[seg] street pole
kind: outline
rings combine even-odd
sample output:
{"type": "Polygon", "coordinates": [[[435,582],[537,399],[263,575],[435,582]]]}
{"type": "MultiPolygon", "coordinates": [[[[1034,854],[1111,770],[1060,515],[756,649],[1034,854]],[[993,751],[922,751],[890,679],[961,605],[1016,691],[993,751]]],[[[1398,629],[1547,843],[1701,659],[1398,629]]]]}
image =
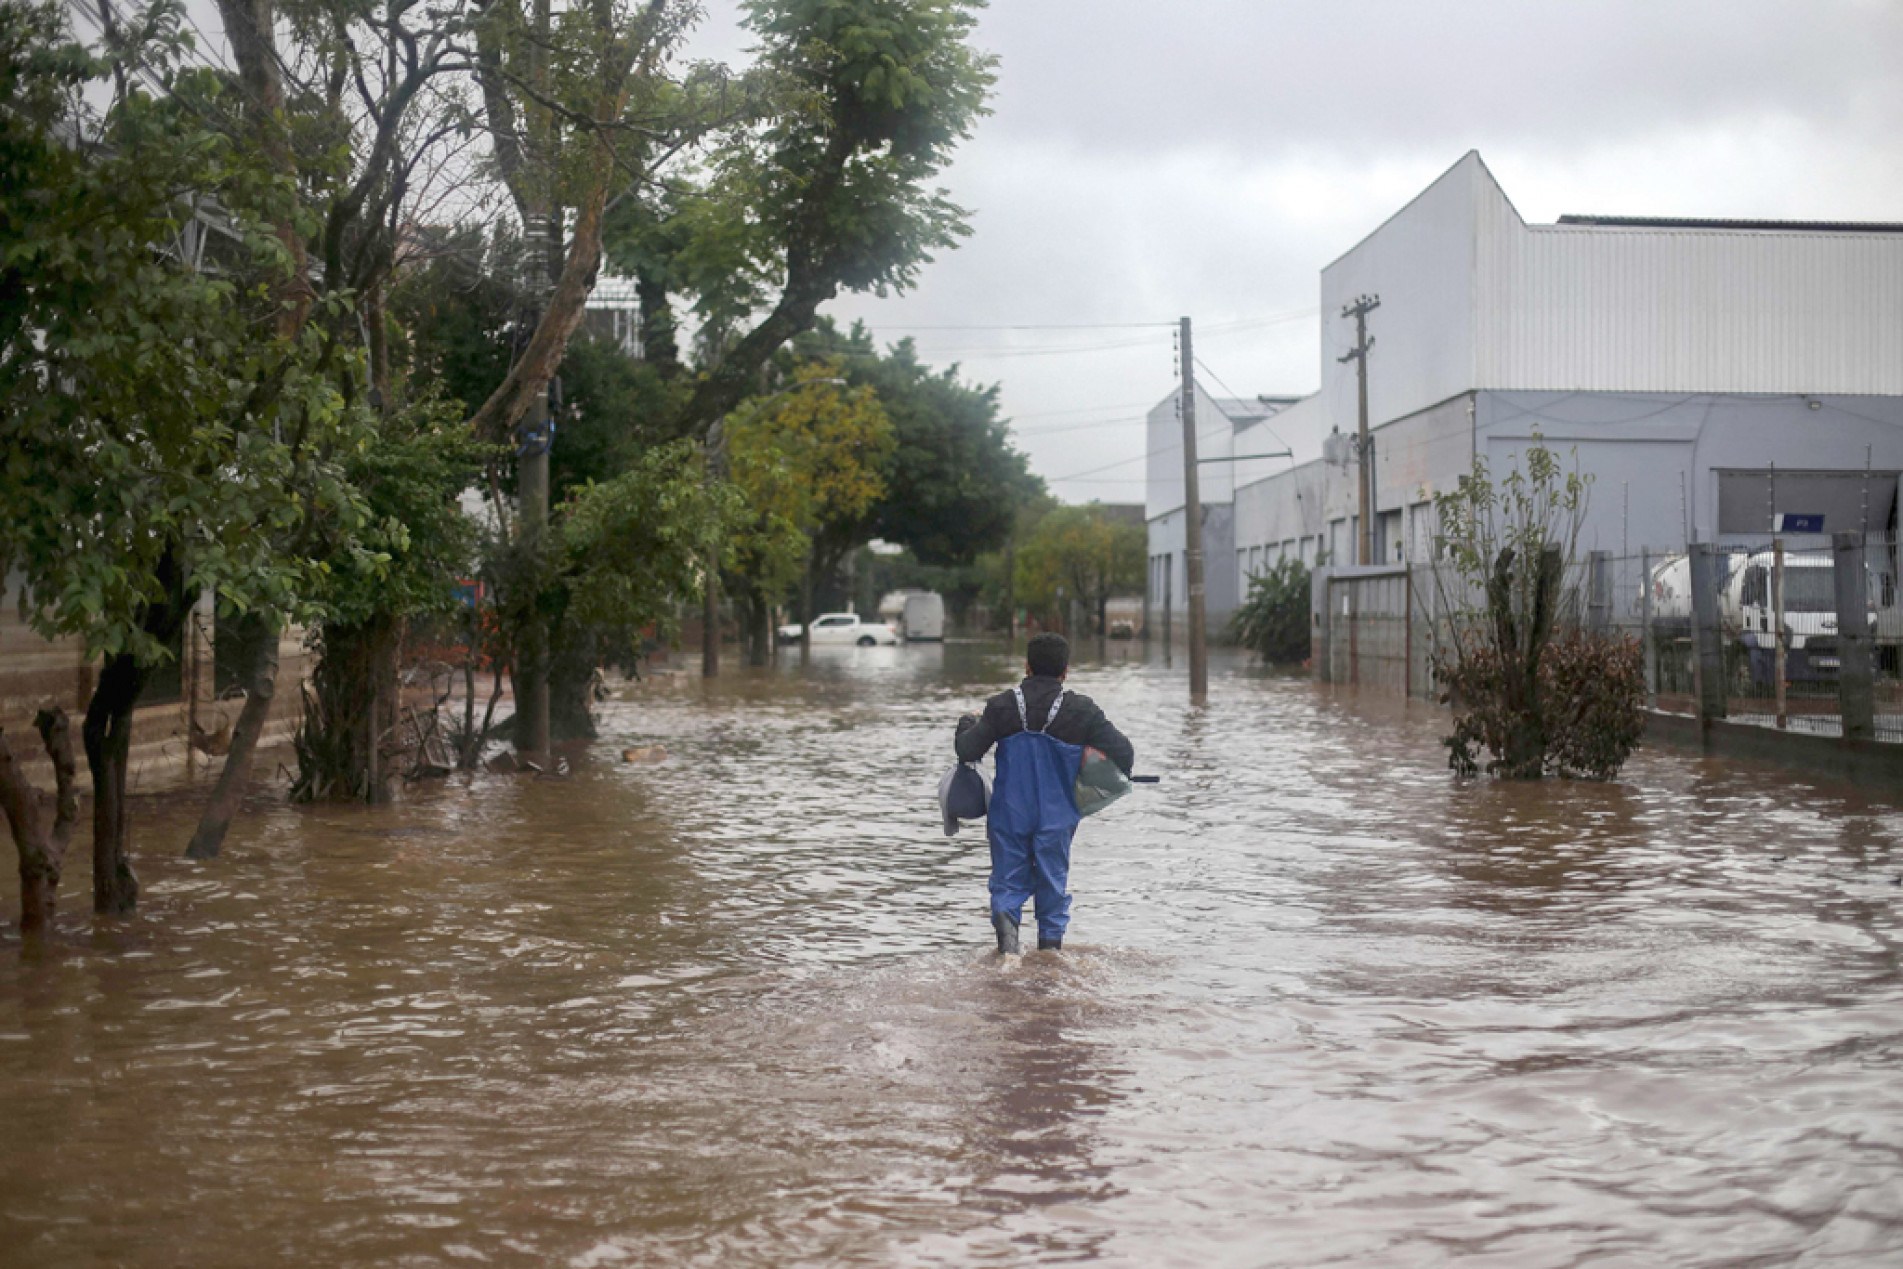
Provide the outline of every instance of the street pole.
{"type": "Polygon", "coordinates": [[[1190,694],[1192,705],[1207,704],[1207,665],[1205,587],[1195,411],[1195,389],[1191,318],[1180,318],[1180,355],[1184,470],[1186,587],[1190,694]]]}
{"type": "Polygon", "coordinates": [[[1366,315],[1380,305],[1379,295],[1363,295],[1344,307],[1341,316],[1354,318],[1356,325],[1356,346],[1337,360],[1342,363],[1357,362],[1358,388],[1358,449],[1360,478],[1359,503],[1358,562],[1363,565],[1373,564],[1373,469],[1368,400],[1367,356],[1375,341],[1366,332],[1366,315]]]}
{"type": "MultiPolygon", "coordinates": [[[[520,652],[520,672],[514,680],[518,721],[515,739],[517,752],[538,762],[546,759],[550,746],[549,656],[550,630],[541,615],[531,615],[525,624],[520,652]]],[[[548,397],[546,389],[534,397],[523,426],[524,437],[518,467],[519,517],[529,556],[539,557],[548,547],[549,479],[549,446],[548,397]]]]}
{"type": "MultiPolygon", "coordinates": [[[[553,434],[550,411],[550,388],[547,384],[534,397],[518,431],[518,515],[528,557],[539,560],[549,548],[550,452],[553,434]]],[[[538,762],[547,762],[551,736],[549,681],[551,632],[541,615],[531,615],[525,623],[514,680],[516,712],[515,746],[518,754],[538,762]]],[[[528,283],[540,298],[560,270],[561,222],[557,216],[530,216],[523,228],[528,248],[528,283]]]]}

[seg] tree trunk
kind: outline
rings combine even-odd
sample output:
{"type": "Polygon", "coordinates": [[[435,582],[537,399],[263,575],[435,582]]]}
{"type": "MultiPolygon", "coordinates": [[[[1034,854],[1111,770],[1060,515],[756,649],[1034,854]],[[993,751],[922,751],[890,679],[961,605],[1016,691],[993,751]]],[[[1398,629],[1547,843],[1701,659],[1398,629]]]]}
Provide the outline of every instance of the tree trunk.
{"type": "Polygon", "coordinates": [[[755,589],[748,594],[746,601],[749,664],[755,666],[766,666],[770,660],[771,633],[770,624],[770,610],[764,595],[755,589]]]}
{"type": "Polygon", "coordinates": [[[801,634],[800,639],[801,659],[803,664],[810,661],[812,643],[811,632],[815,617],[814,606],[814,561],[809,550],[801,583],[801,634]]]}
{"type": "Polygon", "coordinates": [[[255,616],[241,619],[251,629],[245,630],[245,642],[252,652],[245,685],[247,696],[235,725],[225,763],[185,852],[187,858],[208,859],[218,856],[231,822],[239,809],[249,783],[254,755],[272,707],[279,668],[279,634],[266,621],[255,616]]]}
{"type": "Polygon", "coordinates": [[[549,687],[551,738],[555,740],[593,739],[598,735],[593,714],[594,697],[600,660],[598,634],[593,628],[574,629],[564,624],[557,624],[559,635],[550,660],[549,687]]]}
{"type": "Polygon", "coordinates": [[[102,915],[127,915],[135,910],[139,887],[129,861],[126,788],[133,710],[149,673],[128,653],[121,653],[107,661],[90,700],[83,726],[83,740],[94,791],[93,818],[93,884],[95,912],[102,915]]]}
{"type": "Polygon", "coordinates": [[[637,273],[636,292],[640,307],[640,324],[639,335],[643,359],[664,378],[672,378],[679,374],[680,368],[675,319],[665,285],[648,276],[637,273]]]}
{"type": "Polygon", "coordinates": [[[294,800],[348,800],[376,804],[388,800],[390,771],[383,749],[386,738],[394,729],[397,694],[395,680],[397,630],[391,619],[380,617],[362,625],[326,625],[320,635],[320,658],[305,697],[305,714],[295,738],[299,771],[291,792],[294,800]]]}
{"type": "MultiPolygon", "coordinates": [[[[286,102],[281,71],[282,61],[275,44],[276,14],[272,0],[219,0],[219,12],[238,72],[246,116],[252,127],[254,143],[277,175],[294,181],[298,172],[292,141],[286,123],[286,102]]],[[[275,291],[281,305],[277,319],[277,335],[282,339],[294,338],[303,326],[315,298],[309,275],[308,254],[304,238],[288,215],[273,219],[272,228],[284,247],[289,265],[275,291]]]]}
{"type": "Polygon", "coordinates": [[[535,398],[546,391],[565,354],[569,340],[583,319],[586,300],[592,291],[600,263],[604,214],[608,186],[614,171],[611,153],[594,153],[587,176],[588,186],[579,200],[568,251],[538,321],[514,366],[469,421],[477,436],[496,441],[507,437],[527,414],[535,398]]]}
{"type": "Polygon", "coordinates": [[[1513,609],[1515,551],[1501,550],[1486,587],[1495,651],[1499,657],[1506,731],[1498,774],[1511,779],[1539,779],[1543,774],[1548,741],[1539,678],[1542,656],[1552,636],[1564,566],[1560,551],[1550,547],[1542,550],[1537,560],[1521,566],[1534,570],[1528,611],[1517,615],[1513,609]]]}
{"type": "Polygon", "coordinates": [[[371,283],[364,296],[364,317],[368,335],[368,354],[373,407],[387,417],[396,408],[392,393],[392,378],[388,345],[388,325],[382,281],[371,283]]]}
{"type": "Polygon", "coordinates": [[[23,937],[36,937],[52,922],[66,852],[77,817],[76,776],[69,721],[63,710],[41,710],[33,721],[55,770],[56,792],[52,799],[29,784],[21,773],[4,733],[0,731],[0,808],[9,822],[18,853],[21,884],[21,930],[23,937]],[[52,802],[53,818],[47,819],[48,801],[52,802]]]}

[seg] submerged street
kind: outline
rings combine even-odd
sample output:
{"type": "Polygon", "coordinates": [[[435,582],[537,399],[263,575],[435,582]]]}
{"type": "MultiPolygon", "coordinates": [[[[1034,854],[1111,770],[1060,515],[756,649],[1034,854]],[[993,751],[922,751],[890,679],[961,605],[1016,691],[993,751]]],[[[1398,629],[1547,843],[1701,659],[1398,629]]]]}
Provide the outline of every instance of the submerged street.
{"type": "Polygon", "coordinates": [[[177,859],[197,803],[140,802],[133,851],[147,892],[136,920],[92,935],[78,866],[65,882],[66,930],[44,964],[0,954],[0,1261],[9,1264],[1009,1264],[1068,1259],[1151,1265],[1885,1263],[1903,1255],[1902,811],[1844,788],[1645,748],[1615,784],[1455,784],[1444,769],[1444,714],[1218,661],[1207,711],[1189,711],[1183,675],[1113,642],[1106,664],[1081,647],[1071,684],[1101,702],[1161,779],[1082,826],[1066,952],[1003,960],[990,950],[982,831],[943,837],[932,797],[958,715],[1013,680],[1017,659],[1000,643],[819,651],[809,669],[666,675],[621,688],[567,779],[490,776],[416,791],[393,808],[289,807],[266,791],[210,866],[177,859]],[[660,744],[666,762],[622,764],[623,748],[660,744]]]}

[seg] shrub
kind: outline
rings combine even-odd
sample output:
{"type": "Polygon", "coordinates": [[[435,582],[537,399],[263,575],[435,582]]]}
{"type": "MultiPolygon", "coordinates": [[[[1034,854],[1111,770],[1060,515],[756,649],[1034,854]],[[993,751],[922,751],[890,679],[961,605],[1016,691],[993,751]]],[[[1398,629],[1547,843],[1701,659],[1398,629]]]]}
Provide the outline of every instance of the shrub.
{"type": "Polygon", "coordinates": [[[1451,767],[1461,776],[1476,776],[1482,771],[1509,778],[1538,778],[1544,775],[1605,780],[1614,778],[1642,736],[1645,686],[1641,645],[1630,637],[1591,634],[1574,628],[1554,637],[1546,646],[1537,671],[1537,688],[1529,707],[1510,708],[1503,659],[1482,640],[1472,639],[1464,655],[1441,662],[1442,699],[1456,709],[1455,731],[1445,739],[1451,767]]]}
{"type": "Polygon", "coordinates": [[[1434,575],[1441,626],[1432,662],[1443,700],[1455,707],[1454,733],[1445,739],[1452,767],[1464,777],[1484,770],[1502,778],[1537,779],[1547,774],[1612,779],[1635,746],[1643,725],[1644,687],[1640,648],[1632,640],[1585,633],[1578,628],[1576,597],[1567,588],[1587,501],[1589,478],[1565,470],[1536,434],[1522,461],[1496,483],[1480,457],[1456,490],[1435,498],[1440,531],[1434,575]]]}
{"type": "Polygon", "coordinates": [[[1309,659],[1311,648],[1310,610],[1311,596],[1311,572],[1299,560],[1284,558],[1262,574],[1251,576],[1248,595],[1232,620],[1232,637],[1240,645],[1248,648],[1265,662],[1281,664],[1299,664],[1309,659]]]}

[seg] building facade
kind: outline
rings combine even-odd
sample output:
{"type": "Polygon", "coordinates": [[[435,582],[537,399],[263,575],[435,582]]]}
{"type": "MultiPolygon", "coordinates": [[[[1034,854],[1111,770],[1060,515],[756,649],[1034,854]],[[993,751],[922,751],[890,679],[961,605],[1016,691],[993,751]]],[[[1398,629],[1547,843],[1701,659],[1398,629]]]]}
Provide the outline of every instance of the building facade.
{"type": "MultiPolygon", "coordinates": [[[[1233,568],[1221,588],[1231,607],[1250,573],[1289,555],[1307,562],[1356,563],[1359,458],[1329,435],[1353,436],[1357,425],[1356,364],[1338,360],[1354,343],[1354,323],[1338,315],[1360,295],[1380,297],[1367,323],[1375,344],[1367,359],[1376,563],[1431,559],[1435,500],[1482,460],[1497,477],[1537,440],[1592,479],[1580,550],[1679,550],[1687,541],[1762,541],[1779,513],[1823,516],[1823,531],[1895,532],[1903,461],[1903,224],[1725,221],[1570,215],[1553,224],[1527,224],[1477,154],[1472,152],[1321,273],[1320,391],[1218,438],[1233,456],[1293,449],[1293,460],[1236,462],[1234,482],[1205,485],[1230,538],[1223,545],[1233,568]]],[[[1149,504],[1153,554],[1168,550],[1171,509],[1180,520],[1180,448],[1174,486],[1152,458],[1149,504]]]]}

